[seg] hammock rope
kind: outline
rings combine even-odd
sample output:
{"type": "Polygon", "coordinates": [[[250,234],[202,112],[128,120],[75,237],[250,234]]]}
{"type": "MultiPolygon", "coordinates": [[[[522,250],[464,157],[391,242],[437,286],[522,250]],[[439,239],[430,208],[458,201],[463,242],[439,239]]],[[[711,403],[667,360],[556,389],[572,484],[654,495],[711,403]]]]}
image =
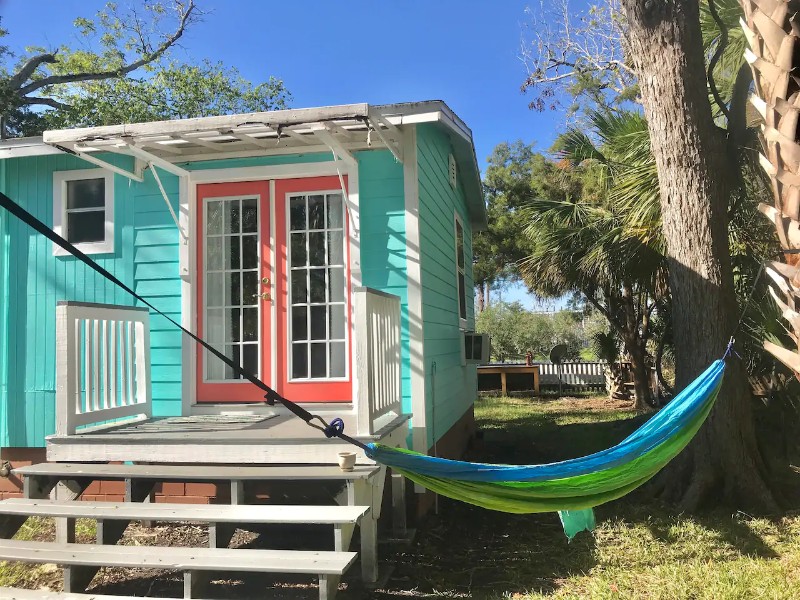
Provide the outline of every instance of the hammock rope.
{"type": "Polygon", "coordinates": [[[0,206],[168,321],[231,368],[239,376],[249,381],[265,392],[265,401],[271,405],[278,401],[293,414],[330,438],[337,437],[362,449],[369,458],[389,467],[428,489],[444,496],[489,509],[512,513],[558,512],[566,534],[571,539],[578,531],[594,529],[594,507],[621,497],[645,483],[686,447],[710,413],[722,384],[726,359],[734,352],[732,336],[722,360],[716,361],[646,423],[614,447],[587,456],[554,463],[526,466],[498,465],[450,460],[377,444],[365,444],[345,434],[343,420],[336,418],[330,423],[286,398],[156,307],[4,194],[0,192],[0,206]]]}

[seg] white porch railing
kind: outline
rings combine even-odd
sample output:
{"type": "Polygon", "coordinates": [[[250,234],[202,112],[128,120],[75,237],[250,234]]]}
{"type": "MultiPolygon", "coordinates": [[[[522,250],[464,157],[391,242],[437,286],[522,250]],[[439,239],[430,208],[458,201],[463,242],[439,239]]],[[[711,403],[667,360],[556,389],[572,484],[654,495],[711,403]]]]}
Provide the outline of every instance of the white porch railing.
{"type": "Polygon", "coordinates": [[[143,308],[70,302],[58,302],[56,323],[57,342],[56,365],[56,434],[61,435],[74,434],[78,427],[102,423],[135,416],[152,417],[151,396],[149,311],[143,308]]]}
{"type": "Polygon", "coordinates": [[[368,288],[361,287],[354,290],[355,325],[355,359],[358,382],[357,405],[359,434],[366,435],[373,434],[384,422],[401,413],[401,358],[400,297],[368,288]]]}

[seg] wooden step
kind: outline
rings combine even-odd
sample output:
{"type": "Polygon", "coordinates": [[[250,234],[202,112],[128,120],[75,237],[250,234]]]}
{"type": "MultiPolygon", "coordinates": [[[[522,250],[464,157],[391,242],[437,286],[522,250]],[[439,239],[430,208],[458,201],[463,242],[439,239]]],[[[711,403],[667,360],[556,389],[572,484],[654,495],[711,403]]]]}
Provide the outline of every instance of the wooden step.
{"type": "Polygon", "coordinates": [[[82,594],[76,593],[57,592],[44,590],[34,590],[0,587],[0,598],[4,600],[142,600],[142,597],[111,595],[103,595],[91,593],[86,593],[82,594]]]}
{"type": "Polygon", "coordinates": [[[102,520],[145,520],[175,522],[180,521],[215,523],[284,524],[334,524],[357,523],[371,510],[368,506],[300,505],[206,505],[159,503],[155,504],[106,502],[32,500],[19,498],[0,501],[0,514],[22,516],[84,518],[102,520]]]}
{"type": "Polygon", "coordinates": [[[357,554],[353,552],[343,552],[200,548],[141,546],[107,546],[101,545],[45,543],[15,540],[0,540],[0,560],[34,563],[59,564],[66,568],[101,567],[172,569],[184,572],[185,598],[192,598],[197,587],[194,580],[199,571],[201,586],[207,579],[205,572],[243,572],[305,574],[318,576],[320,581],[320,600],[332,598],[335,593],[335,582],[356,559],[357,554]]]}
{"type": "Polygon", "coordinates": [[[144,479],[173,482],[188,481],[252,481],[335,480],[343,481],[367,479],[379,472],[380,467],[373,465],[358,465],[351,471],[343,471],[337,466],[314,465],[244,466],[196,465],[95,464],[77,463],[42,463],[23,467],[12,470],[16,475],[28,477],[53,477],[61,479],[78,479],[85,478],[107,480],[144,479]]]}

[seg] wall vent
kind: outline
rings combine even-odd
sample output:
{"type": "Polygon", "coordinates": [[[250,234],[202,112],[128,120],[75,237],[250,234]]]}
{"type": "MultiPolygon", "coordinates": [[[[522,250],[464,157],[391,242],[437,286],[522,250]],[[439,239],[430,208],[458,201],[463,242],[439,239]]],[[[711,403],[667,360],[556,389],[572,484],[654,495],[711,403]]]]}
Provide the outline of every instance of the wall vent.
{"type": "Polygon", "coordinates": [[[449,153],[449,181],[452,188],[456,190],[457,184],[457,166],[456,161],[453,155],[449,153]]]}

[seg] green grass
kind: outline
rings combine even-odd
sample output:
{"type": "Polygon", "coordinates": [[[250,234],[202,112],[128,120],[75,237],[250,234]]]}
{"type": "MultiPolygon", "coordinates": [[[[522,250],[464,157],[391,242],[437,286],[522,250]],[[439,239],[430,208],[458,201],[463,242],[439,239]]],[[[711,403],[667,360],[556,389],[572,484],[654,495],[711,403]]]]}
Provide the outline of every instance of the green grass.
{"type": "MultiPolygon", "coordinates": [[[[772,520],[721,511],[692,515],[680,515],[671,507],[635,495],[597,508],[598,526],[593,534],[582,533],[568,543],[555,514],[515,515],[495,513],[441,498],[439,512],[419,528],[415,547],[397,555],[397,579],[407,578],[408,584],[387,590],[387,596],[456,597],[496,600],[511,598],[531,600],[550,598],[671,600],[676,599],[800,599],[800,513],[772,520]]],[[[550,401],[500,398],[476,402],[476,418],[484,436],[470,459],[523,464],[556,460],[582,455],[613,445],[640,425],[648,417],[599,398],[550,401]]]]}

